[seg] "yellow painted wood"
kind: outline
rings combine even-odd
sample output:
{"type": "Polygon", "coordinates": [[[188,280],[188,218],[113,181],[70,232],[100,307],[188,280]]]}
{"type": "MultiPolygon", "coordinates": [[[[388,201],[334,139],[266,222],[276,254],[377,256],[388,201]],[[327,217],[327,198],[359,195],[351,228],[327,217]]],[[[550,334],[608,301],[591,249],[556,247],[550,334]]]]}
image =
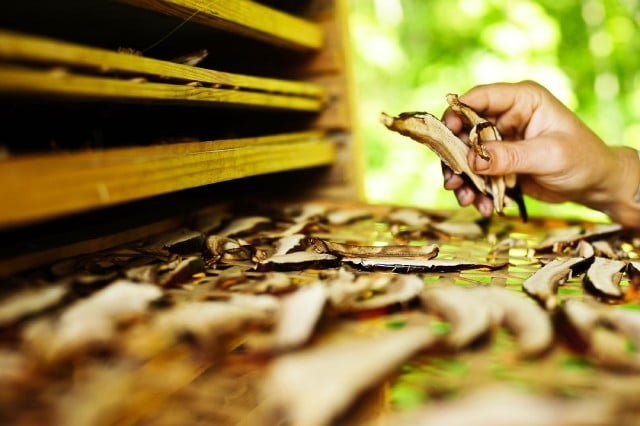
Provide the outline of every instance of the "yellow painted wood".
{"type": "Polygon", "coordinates": [[[40,156],[4,160],[0,162],[0,197],[3,201],[0,211],[0,225],[10,225],[94,208],[233,179],[273,172],[331,164],[335,159],[335,146],[333,142],[317,138],[309,138],[279,142],[264,140],[257,144],[251,144],[252,139],[247,139],[244,147],[240,140],[234,142],[236,146],[216,147],[217,142],[190,143],[184,148],[180,144],[133,149],[137,155],[130,155],[131,149],[117,149],[103,152],[40,156]]]}
{"type": "Polygon", "coordinates": [[[323,34],[319,25],[260,4],[250,0],[119,0],[126,3],[157,11],[181,18],[188,19],[207,25],[225,30],[236,32],[275,44],[301,49],[319,49],[323,42],[323,34]]]}
{"type": "Polygon", "coordinates": [[[228,86],[265,92],[277,93],[324,98],[324,89],[320,85],[222,72],[143,57],[96,48],[40,37],[0,30],[0,59],[10,61],[33,62],[78,67],[87,67],[106,72],[117,71],[134,73],[143,75],[160,76],[175,79],[228,86]]]}
{"type": "Polygon", "coordinates": [[[0,66],[0,93],[40,95],[47,95],[90,100],[139,101],[152,101],[169,104],[227,104],[282,109],[313,111],[320,110],[323,104],[320,100],[306,97],[292,96],[226,89],[219,89],[162,83],[139,82],[109,78],[84,76],[61,72],[41,70],[9,66],[0,66]]]}
{"type": "Polygon", "coordinates": [[[337,15],[334,19],[338,20],[340,26],[341,44],[343,69],[342,72],[346,89],[344,94],[347,98],[346,102],[348,106],[348,119],[350,123],[351,137],[348,148],[349,161],[347,163],[347,172],[349,175],[349,180],[348,184],[354,191],[360,201],[366,201],[365,174],[366,170],[365,149],[361,134],[361,130],[357,118],[357,103],[356,82],[354,73],[353,52],[350,40],[351,40],[349,24],[349,9],[348,0],[334,0],[336,13],[337,15]]]}

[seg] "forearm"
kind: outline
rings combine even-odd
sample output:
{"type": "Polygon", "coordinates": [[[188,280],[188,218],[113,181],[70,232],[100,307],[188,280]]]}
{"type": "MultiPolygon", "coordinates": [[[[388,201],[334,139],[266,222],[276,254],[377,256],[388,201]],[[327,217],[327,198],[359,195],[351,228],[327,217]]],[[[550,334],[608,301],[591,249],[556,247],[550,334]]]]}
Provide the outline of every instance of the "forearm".
{"type": "Polygon", "coordinates": [[[636,150],[626,147],[612,147],[615,161],[611,166],[606,178],[603,183],[603,189],[586,197],[584,204],[602,211],[609,215],[613,220],[627,227],[640,227],[640,203],[637,199],[640,186],[640,160],[636,150]]]}

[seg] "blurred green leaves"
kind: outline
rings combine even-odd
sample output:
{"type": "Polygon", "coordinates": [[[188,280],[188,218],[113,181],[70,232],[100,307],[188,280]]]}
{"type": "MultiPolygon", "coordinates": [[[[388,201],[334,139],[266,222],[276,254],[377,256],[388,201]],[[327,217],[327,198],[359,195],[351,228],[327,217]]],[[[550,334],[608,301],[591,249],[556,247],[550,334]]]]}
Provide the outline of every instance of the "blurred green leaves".
{"type": "MultiPolygon", "coordinates": [[[[573,110],[608,143],[629,145],[640,149],[640,40],[638,36],[640,5],[638,0],[351,0],[350,20],[355,59],[360,123],[366,151],[366,190],[369,201],[408,204],[451,209],[457,205],[452,194],[443,190],[439,161],[431,152],[401,136],[386,131],[376,120],[381,110],[391,113],[419,110],[440,114],[446,106],[445,95],[450,92],[463,93],[478,84],[500,81],[536,80],[547,87],[573,110]]],[[[533,214],[588,217],[602,220],[602,215],[574,205],[550,206],[538,202],[529,203],[533,214]]]]}

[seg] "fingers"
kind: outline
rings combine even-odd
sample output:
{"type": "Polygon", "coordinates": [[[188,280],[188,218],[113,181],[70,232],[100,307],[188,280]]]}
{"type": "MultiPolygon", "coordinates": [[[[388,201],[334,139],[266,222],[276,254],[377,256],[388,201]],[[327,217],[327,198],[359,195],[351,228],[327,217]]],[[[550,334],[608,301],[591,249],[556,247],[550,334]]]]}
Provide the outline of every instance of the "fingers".
{"type": "Polygon", "coordinates": [[[451,108],[447,108],[447,109],[443,115],[442,120],[445,125],[456,135],[460,133],[463,129],[463,121],[451,108]]]}
{"type": "Polygon", "coordinates": [[[530,109],[535,109],[540,102],[539,100],[545,89],[536,83],[532,82],[521,82],[519,83],[498,83],[476,86],[460,97],[460,100],[473,108],[482,116],[499,116],[508,111],[516,106],[521,107],[526,105],[530,109]]]}
{"type": "Polygon", "coordinates": [[[483,217],[490,217],[493,212],[493,208],[494,208],[492,199],[488,196],[483,194],[476,194],[475,201],[474,199],[474,204],[477,209],[483,217]]]}
{"type": "Polygon", "coordinates": [[[464,184],[464,180],[461,176],[456,174],[448,167],[442,163],[443,176],[444,182],[444,188],[448,190],[454,190],[460,188],[464,184]]]}
{"type": "Polygon", "coordinates": [[[459,204],[464,207],[468,206],[472,204],[476,198],[476,194],[474,190],[468,185],[464,185],[454,191],[459,204]]]}
{"type": "Polygon", "coordinates": [[[485,142],[484,146],[489,154],[491,160],[486,160],[475,154],[473,150],[469,151],[468,159],[471,169],[478,174],[483,175],[528,174],[538,175],[543,174],[549,174],[559,171],[563,166],[567,156],[563,151],[562,146],[553,140],[545,138],[537,138],[514,142],[485,142]]]}

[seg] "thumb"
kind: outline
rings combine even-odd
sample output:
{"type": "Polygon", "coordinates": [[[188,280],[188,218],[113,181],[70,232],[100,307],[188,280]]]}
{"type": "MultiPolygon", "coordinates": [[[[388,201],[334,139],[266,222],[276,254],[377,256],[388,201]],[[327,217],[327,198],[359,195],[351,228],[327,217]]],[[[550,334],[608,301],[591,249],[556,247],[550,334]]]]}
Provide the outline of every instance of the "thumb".
{"type": "Polygon", "coordinates": [[[551,171],[550,167],[554,162],[555,158],[550,158],[550,146],[542,138],[538,139],[531,139],[520,141],[494,141],[483,143],[491,158],[487,161],[478,155],[472,150],[469,151],[468,160],[471,169],[478,174],[483,175],[530,174],[543,174],[551,171]]]}

